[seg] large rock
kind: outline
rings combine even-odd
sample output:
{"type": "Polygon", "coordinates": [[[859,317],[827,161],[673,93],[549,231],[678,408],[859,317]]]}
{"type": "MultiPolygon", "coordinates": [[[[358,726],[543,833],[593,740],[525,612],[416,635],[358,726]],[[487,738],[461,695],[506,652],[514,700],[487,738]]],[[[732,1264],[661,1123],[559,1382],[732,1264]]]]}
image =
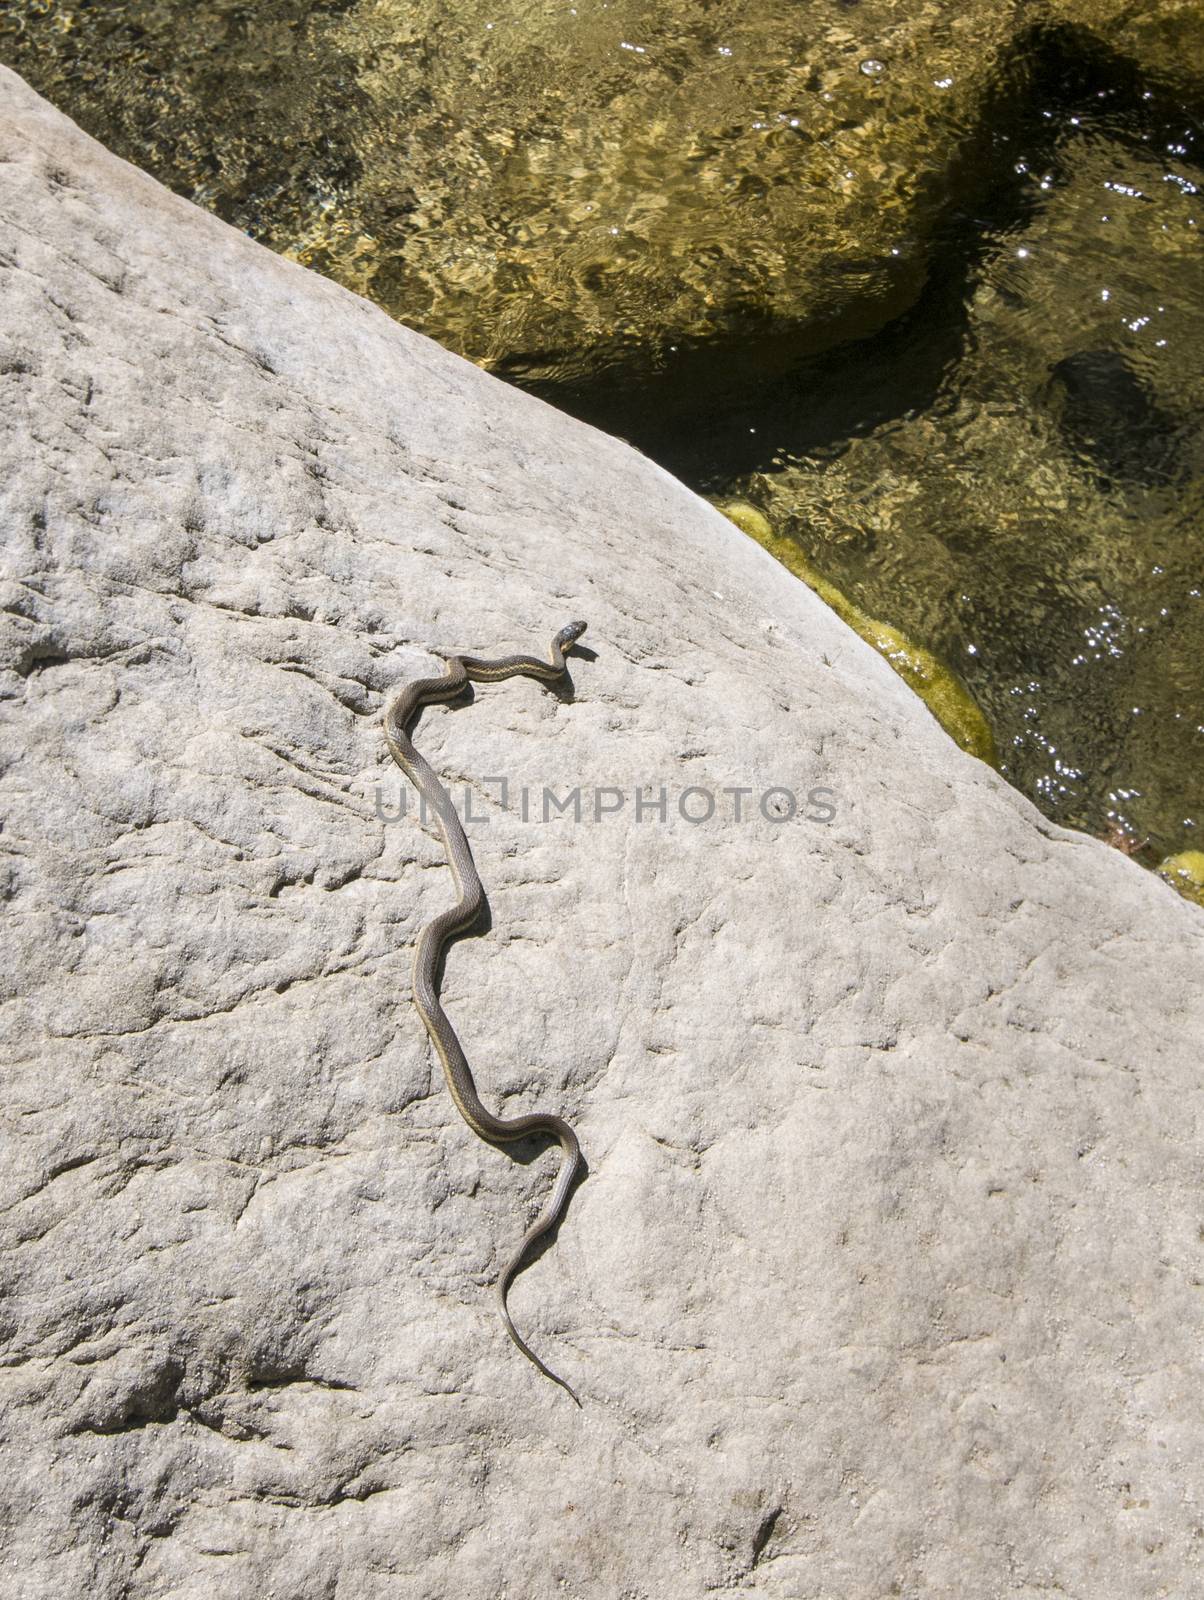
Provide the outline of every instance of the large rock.
{"type": "Polygon", "coordinates": [[[499,384],[341,289],[275,257],[113,159],[5,72],[2,101],[6,918],[3,1398],[7,1597],[588,1595],[868,1597],[1186,1594],[1198,1580],[1201,1480],[1198,1158],[1201,912],[1112,850],[1050,826],[986,767],[960,754],[884,663],[739,531],[638,454],[499,384]],[[517,1283],[511,1304],[535,1345],[583,1394],[580,1412],[506,1341],[487,1291],[553,1161],[517,1167],[469,1133],[445,1092],[409,999],[414,934],[452,892],[437,841],[415,818],[380,820],[398,788],[378,727],[385,697],[443,647],[529,648],[577,613],[591,622],[571,704],[519,679],[421,719],[418,743],[473,801],[472,838],[494,905],[491,933],[452,952],[444,991],[490,1104],[561,1111],[578,1125],[591,1169],[555,1245],[517,1283]],[[585,819],[522,820],[521,787],[584,790],[585,819]],[[833,821],[777,820],[768,789],[832,789],[833,821]],[[719,795],[710,821],[683,821],[676,801],[687,786],[719,795]],[[666,821],[634,812],[639,788],[669,789],[666,821]],[[625,795],[623,809],[589,820],[600,790],[625,795]]]}

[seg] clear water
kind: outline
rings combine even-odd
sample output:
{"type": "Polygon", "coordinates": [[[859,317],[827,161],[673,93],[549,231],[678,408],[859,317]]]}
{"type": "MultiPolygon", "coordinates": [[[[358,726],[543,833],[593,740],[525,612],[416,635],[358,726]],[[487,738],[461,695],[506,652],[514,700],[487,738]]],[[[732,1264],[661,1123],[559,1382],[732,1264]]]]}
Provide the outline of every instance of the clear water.
{"type": "Polygon", "coordinates": [[[699,488],[752,500],[867,612],[888,619],[955,667],[979,701],[995,733],[1005,774],[1052,818],[1128,845],[1147,861],[1200,844],[1204,805],[1204,290],[1199,246],[1204,217],[1197,127],[1089,72],[1042,95],[1037,120],[1000,136],[997,186],[951,236],[944,270],[913,311],[877,338],[810,363],[763,395],[704,419],[686,441],[641,440],[699,488]]]}

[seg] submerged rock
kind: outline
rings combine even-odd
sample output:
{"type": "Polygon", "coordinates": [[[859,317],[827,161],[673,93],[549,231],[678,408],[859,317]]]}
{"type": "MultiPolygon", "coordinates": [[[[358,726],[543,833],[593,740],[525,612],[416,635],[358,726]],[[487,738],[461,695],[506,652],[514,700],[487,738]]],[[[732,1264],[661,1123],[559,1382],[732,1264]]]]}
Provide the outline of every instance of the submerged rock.
{"type": "Polygon", "coordinates": [[[1177,463],[1176,442],[1184,427],[1167,414],[1121,352],[1114,349],[1077,351],[1059,360],[1051,371],[1050,386],[1061,430],[1072,451],[1103,474],[1106,488],[1113,483],[1153,487],[1165,484],[1175,477],[1177,463]]]}
{"type": "Polygon", "coordinates": [[[1185,850],[1163,860],[1157,868],[1158,874],[1164,878],[1180,893],[1197,904],[1204,906],[1204,850],[1185,850]]]}
{"type": "Polygon", "coordinates": [[[751,540],[640,454],[497,382],[332,284],[266,252],[103,151],[0,70],[0,386],[5,867],[0,1395],[6,1455],[4,1599],[380,1595],[751,1595],[1076,1593],[1185,1594],[1198,1556],[1202,1408],[1197,1357],[1202,914],[1106,845],[1053,828],[987,767],[962,755],[876,652],[751,540]],[[514,1286],[515,1318],[584,1398],[579,1412],[508,1344],[488,1291],[553,1163],[518,1167],[469,1133],[444,1090],[407,989],[416,930],[453,897],[441,846],[400,799],[379,726],[385,698],[447,648],[535,648],[577,614],[591,626],[570,703],[519,679],[422,716],[417,739],[462,806],[493,908],[489,935],[450,953],[443,993],[489,1105],[558,1111],[578,1127],[590,1168],[554,1245],[514,1286]],[[541,817],[542,791],[584,802],[541,817]]]}

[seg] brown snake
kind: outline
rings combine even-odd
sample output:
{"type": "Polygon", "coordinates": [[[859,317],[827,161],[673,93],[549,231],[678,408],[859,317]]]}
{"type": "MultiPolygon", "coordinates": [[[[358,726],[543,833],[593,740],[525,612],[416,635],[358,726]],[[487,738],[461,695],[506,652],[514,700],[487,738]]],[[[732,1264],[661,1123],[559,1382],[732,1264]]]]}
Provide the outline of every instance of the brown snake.
{"type": "Polygon", "coordinates": [[[501,1144],[544,1132],[556,1137],[564,1155],[551,1195],[504,1268],[497,1283],[498,1304],[506,1330],[520,1351],[546,1376],[566,1390],[577,1404],[581,1403],[572,1387],[541,1361],[515,1329],[507,1307],[507,1292],[530,1247],[560,1221],[582,1161],[577,1138],[567,1122],[553,1114],[535,1113],[511,1119],[495,1118],[481,1102],[462,1046],[442,1006],[439,993],[439,968],[447,943],[470,928],[487,902],[461,822],[443,785],[410,740],[408,729],[423,705],[456,699],[472,681],[492,682],[523,674],[553,687],[566,682],[567,666],[564,655],[586,630],[585,622],[574,622],[561,629],[552,641],[548,660],[517,654],[489,661],[459,654],[446,656],[444,676],[413,681],[399,692],[384,713],[384,733],[391,755],[436,815],[459,894],[458,902],[429,921],[421,931],[415,951],[413,982],[414,1002],[440,1058],[452,1098],[470,1128],[486,1142],[501,1144]]]}

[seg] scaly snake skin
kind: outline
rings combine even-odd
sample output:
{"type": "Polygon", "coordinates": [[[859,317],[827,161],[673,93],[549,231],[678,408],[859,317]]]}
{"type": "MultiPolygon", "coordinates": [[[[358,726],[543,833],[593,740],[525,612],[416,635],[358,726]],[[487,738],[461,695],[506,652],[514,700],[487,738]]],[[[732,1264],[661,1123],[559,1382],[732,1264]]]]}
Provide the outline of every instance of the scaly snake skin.
{"type": "Polygon", "coordinates": [[[560,1221],[582,1160],[577,1139],[569,1124],[556,1115],[537,1113],[506,1120],[491,1115],[480,1100],[464,1051],[440,1001],[438,979],[445,946],[474,922],[485,905],[485,895],[463,828],[448,794],[433,771],[411,742],[408,729],[423,705],[455,699],[472,681],[491,682],[522,674],[554,687],[566,682],[567,666],[564,655],[586,630],[585,622],[574,622],[561,629],[552,641],[548,661],[518,654],[489,661],[468,656],[446,656],[444,676],[412,682],[399,692],[384,714],[384,734],[392,757],[435,813],[459,893],[458,902],[423,926],[415,951],[413,982],[414,1001],[441,1061],[452,1098],[470,1128],[486,1142],[501,1144],[543,1132],[556,1137],[564,1155],[551,1195],[501,1273],[497,1286],[498,1305],[507,1333],[521,1352],[544,1374],[581,1404],[573,1389],[539,1359],[515,1329],[507,1307],[507,1292],[530,1247],[560,1221]]]}

